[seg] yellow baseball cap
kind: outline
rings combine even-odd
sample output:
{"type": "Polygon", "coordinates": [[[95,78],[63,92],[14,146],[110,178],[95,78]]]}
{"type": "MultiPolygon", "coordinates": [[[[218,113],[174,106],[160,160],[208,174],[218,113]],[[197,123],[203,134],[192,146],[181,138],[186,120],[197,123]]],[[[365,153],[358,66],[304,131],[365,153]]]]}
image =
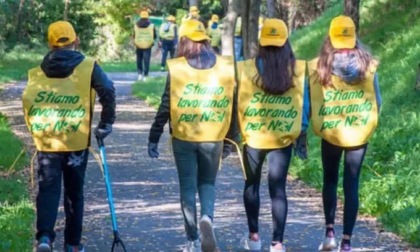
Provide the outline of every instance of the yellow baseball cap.
{"type": "Polygon", "coordinates": [[[356,30],[355,25],[352,19],[347,16],[341,15],[334,18],[330,23],[329,36],[333,47],[337,49],[351,49],[355,47],[356,43],[356,30]]]}
{"type": "Polygon", "coordinates": [[[288,29],[286,25],[283,20],[277,19],[265,19],[261,31],[260,45],[263,46],[275,46],[280,47],[284,45],[288,38],[288,29]]]}
{"type": "Polygon", "coordinates": [[[214,22],[219,22],[219,16],[217,14],[213,14],[211,17],[211,21],[214,22]]]}
{"type": "Polygon", "coordinates": [[[148,18],[149,16],[149,15],[148,11],[140,11],[140,18],[148,18]]]}
{"type": "Polygon", "coordinates": [[[166,19],[168,20],[166,21],[174,21],[172,22],[176,21],[176,19],[173,15],[169,15],[166,19]]]}
{"type": "Polygon", "coordinates": [[[197,6],[191,6],[189,10],[191,12],[199,12],[199,10],[197,6]]]}
{"type": "Polygon", "coordinates": [[[51,46],[62,47],[68,45],[72,43],[77,39],[75,31],[73,27],[69,22],[65,21],[57,21],[49,25],[48,30],[48,42],[51,46]]]}
{"type": "Polygon", "coordinates": [[[210,40],[210,38],[206,35],[206,31],[204,25],[199,21],[194,19],[190,19],[182,23],[179,29],[179,36],[181,37],[185,36],[191,40],[193,41],[197,41],[210,40]]]}

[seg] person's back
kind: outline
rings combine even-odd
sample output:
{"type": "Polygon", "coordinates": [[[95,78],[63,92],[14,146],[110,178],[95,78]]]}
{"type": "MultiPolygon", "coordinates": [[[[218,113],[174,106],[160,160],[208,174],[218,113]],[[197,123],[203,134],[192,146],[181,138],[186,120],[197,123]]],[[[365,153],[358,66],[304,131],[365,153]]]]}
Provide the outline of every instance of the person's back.
{"type": "Polygon", "coordinates": [[[50,25],[48,29],[48,40],[51,50],[44,58],[40,66],[30,70],[28,76],[28,84],[23,92],[22,99],[26,123],[35,143],[37,151],[38,164],[39,188],[36,202],[37,212],[36,237],[38,241],[37,252],[45,252],[52,251],[52,244],[55,238],[54,227],[56,220],[61,191],[62,178],[64,182],[64,206],[66,217],[66,231],[64,235],[65,251],[84,251],[84,245],[80,243],[82,230],[83,210],[83,186],[88,157],[88,149],[90,145],[91,125],[96,93],[102,106],[101,119],[94,132],[97,138],[104,138],[111,133],[115,117],[115,90],[112,82],[93,59],[86,57],[76,50],[79,42],[71,24],[65,21],[58,21],[50,25]]]}
{"type": "Polygon", "coordinates": [[[151,51],[157,36],[154,25],[150,22],[149,17],[149,12],[145,10],[140,11],[140,18],[134,25],[134,42],[136,46],[136,61],[138,76],[138,80],[146,80],[148,76],[150,67],[151,51]]]}

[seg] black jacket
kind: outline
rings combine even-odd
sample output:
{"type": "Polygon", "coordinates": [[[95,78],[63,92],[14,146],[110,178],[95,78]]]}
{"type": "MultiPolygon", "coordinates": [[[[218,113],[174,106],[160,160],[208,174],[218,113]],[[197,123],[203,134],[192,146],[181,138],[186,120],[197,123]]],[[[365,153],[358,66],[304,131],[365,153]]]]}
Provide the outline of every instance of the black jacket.
{"type": "MultiPolygon", "coordinates": [[[[165,124],[170,120],[170,76],[168,73],[165,89],[161,99],[161,103],[150,130],[149,138],[149,142],[154,143],[158,143],[162,133],[164,129],[165,124]]],[[[207,69],[212,67],[216,62],[216,56],[214,53],[204,52],[191,59],[188,59],[188,63],[194,68],[199,69],[207,69]]],[[[235,92],[233,104],[233,108],[231,122],[229,130],[226,137],[233,140],[237,142],[239,141],[239,134],[237,118],[237,97],[235,92]]]]}
{"type": "MultiPolygon", "coordinates": [[[[99,98],[99,101],[102,106],[101,118],[100,123],[104,123],[113,124],[115,120],[115,110],[116,106],[115,97],[115,91],[113,82],[108,77],[98,64],[95,62],[91,78],[91,86],[96,92],[99,98]]],[[[44,58],[41,64],[41,68],[48,78],[65,78],[69,76],[73,73],[74,68],[84,60],[85,56],[81,53],[77,51],[67,50],[52,50],[44,58]]]]}

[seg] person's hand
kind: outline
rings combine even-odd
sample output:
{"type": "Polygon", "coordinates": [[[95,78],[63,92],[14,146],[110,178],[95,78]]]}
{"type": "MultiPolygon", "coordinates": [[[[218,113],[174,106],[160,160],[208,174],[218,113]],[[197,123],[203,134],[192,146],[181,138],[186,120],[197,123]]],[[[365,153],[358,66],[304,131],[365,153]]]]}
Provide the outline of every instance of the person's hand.
{"type": "Polygon", "coordinates": [[[224,143],[223,148],[222,155],[222,159],[225,159],[226,158],[231,154],[232,150],[232,144],[228,143],[224,143]]]}
{"type": "Polygon", "coordinates": [[[154,158],[158,158],[159,156],[158,147],[158,143],[153,143],[149,142],[148,145],[148,153],[149,157],[154,158]]]}
{"type": "Polygon", "coordinates": [[[301,133],[297,139],[295,141],[293,145],[294,151],[296,156],[302,160],[304,160],[308,158],[308,149],[307,140],[307,136],[306,132],[301,132],[301,133]]]}
{"type": "Polygon", "coordinates": [[[94,130],[94,133],[97,138],[103,139],[107,137],[112,131],[112,124],[106,123],[104,123],[100,122],[94,130]]]}

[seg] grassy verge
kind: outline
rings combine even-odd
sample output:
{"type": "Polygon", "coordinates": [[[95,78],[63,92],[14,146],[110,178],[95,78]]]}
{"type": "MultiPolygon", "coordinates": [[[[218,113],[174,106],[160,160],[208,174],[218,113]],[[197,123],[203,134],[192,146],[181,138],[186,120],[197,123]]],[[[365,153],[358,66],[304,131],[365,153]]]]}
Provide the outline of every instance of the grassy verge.
{"type": "Polygon", "coordinates": [[[138,82],[134,84],[133,89],[133,94],[139,98],[146,101],[150,106],[157,107],[159,106],[161,99],[165,86],[166,81],[166,77],[157,77],[155,78],[150,78],[146,81],[142,82],[138,82]]]}
{"type": "Polygon", "coordinates": [[[27,179],[22,175],[22,170],[25,164],[27,164],[27,159],[25,155],[20,155],[23,145],[11,131],[8,125],[5,117],[0,114],[0,139],[2,139],[2,143],[0,146],[0,224],[0,251],[31,251],[33,237],[34,209],[33,205],[30,201],[26,183],[27,179]],[[20,156],[20,157],[15,163],[15,159],[20,156]]]}
{"type": "MultiPolygon", "coordinates": [[[[415,2],[397,1],[379,1],[367,0],[362,2],[360,35],[362,41],[369,47],[380,62],[378,73],[383,103],[377,131],[370,141],[368,150],[362,170],[360,193],[360,212],[377,216],[387,229],[399,234],[414,246],[420,247],[420,198],[418,194],[420,190],[420,171],[418,167],[420,160],[420,113],[418,109],[419,93],[413,90],[415,83],[415,74],[420,56],[420,44],[418,37],[420,30],[419,11],[415,2]]],[[[313,24],[293,34],[292,43],[299,58],[310,59],[316,55],[323,40],[328,31],[330,20],[341,12],[342,7],[336,6],[329,11],[313,24]]],[[[322,187],[322,172],[320,158],[320,140],[310,133],[310,157],[307,163],[295,160],[291,172],[308,183],[318,188],[322,187]]]]}

